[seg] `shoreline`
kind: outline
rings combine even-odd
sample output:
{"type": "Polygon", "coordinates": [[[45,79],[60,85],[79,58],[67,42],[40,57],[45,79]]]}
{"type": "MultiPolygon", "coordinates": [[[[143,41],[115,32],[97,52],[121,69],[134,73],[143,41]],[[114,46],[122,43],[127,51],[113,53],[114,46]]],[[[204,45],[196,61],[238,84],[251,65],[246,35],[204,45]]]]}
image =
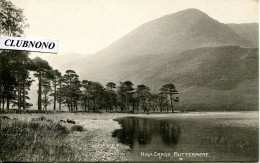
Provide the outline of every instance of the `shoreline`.
{"type": "Polygon", "coordinates": [[[81,125],[85,130],[81,132],[77,132],[73,131],[63,140],[72,146],[73,150],[77,151],[75,158],[78,161],[97,162],[102,161],[124,162],[130,160],[126,157],[126,153],[129,148],[128,146],[120,143],[118,141],[116,138],[112,137],[112,132],[117,129],[120,129],[121,127],[117,122],[112,119],[119,117],[123,117],[123,114],[117,115],[112,115],[108,117],[107,113],[102,115],[104,116],[100,116],[100,114],[80,114],[82,115],[72,113],[56,114],[40,114],[38,113],[34,114],[1,114],[8,116],[12,120],[16,119],[23,122],[30,122],[33,118],[37,118],[43,116],[48,119],[54,121],[52,122],[57,122],[66,127],[71,128],[74,124],[66,123],[59,123],[60,120],[72,119],[76,121],[76,125],[81,125]]]}
{"type": "MultiPolygon", "coordinates": [[[[92,114],[84,113],[73,113],[51,114],[36,113],[30,114],[1,114],[7,116],[13,119],[17,119],[22,121],[29,122],[34,118],[37,118],[42,116],[55,122],[62,120],[70,119],[75,121],[77,125],[82,125],[85,131],[79,132],[72,132],[66,137],[64,141],[71,145],[72,148],[76,151],[77,155],[75,159],[78,161],[99,162],[100,161],[118,162],[133,161],[129,146],[124,144],[120,143],[116,137],[112,137],[112,132],[116,130],[122,128],[117,121],[114,121],[118,118],[131,117],[141,118],[160,119],[168,119],[185,120],[186,122],[190,122],[196,120],[203,122],[209,120],[222,126],[239,126],[249,128],[256,128],[259,126],[254,122],[250,122],[248,127],[248,120],[240,121],[233,121],[232,118],[234,115],[237,118],[248,119],[249,113],[251,116],[251,118],[258,117],[260,111],[255,111],[255,114],[252,114],[252,110],[247,112],[218,112],[207,114],[207,112],[174,113],[158,114],[140,114],[118,113],[119,114],[111,113],[90,113],[92,114]],[[219,119],[221,116],[221,122],[219,119]]],[[[59,122],[64,126],[71,128],[73,124],[59,122]]]]}

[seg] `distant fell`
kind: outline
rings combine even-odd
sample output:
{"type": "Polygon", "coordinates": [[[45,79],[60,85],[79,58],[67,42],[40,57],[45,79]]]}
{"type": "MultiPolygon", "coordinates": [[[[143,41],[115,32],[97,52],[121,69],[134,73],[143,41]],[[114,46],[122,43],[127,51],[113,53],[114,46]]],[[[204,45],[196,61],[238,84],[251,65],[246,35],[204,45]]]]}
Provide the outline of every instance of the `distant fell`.
{"type": "Polygon", "coordinates": [[[189,9],[165,16],[146,23],[138,27],[134,30],[128,34],[112,44],[106,48],[97,53],[99,55],[110,55],[114,57],[119,56],[128,57],[129,55],[136,56],[141,55],[145,55],[157,53],[163,53],[176,52],[195,48],[204,47],[217,46],[232,45],[236,45],[244,47],[253,47],[251,42],[241,37],[228,26],[213,19],[206,14],[196,9],[189,9]]]}
{"type": "Polygon", "coordinates": [[[199,10],[195,9],[189,9],[168,15],[162,17],[148,22],[138,27],[123,37],[97,53],[89,56],[85,56],[71,61],[60,68],[72,69],[76,71],[82,79],[101,82],[103,84],[112,81],[116,83],[127,80],[131,80],[135,85],[142,84],[150,87],[152,91],[157,92],[162,85],[171,82],[175,83],[181,94],[179,106],[204,109],[221,110],[258,110],[258,59],[259,55],[256,46],[258,40],[252,36],[259,31],[252,25],[239,25],[225,24],[218,22],[199,10]]]}
{"type": "Polygon", "coordinates": [[[259,40],[258,42],[259,36],[259,27],[258,23],[246,23],[242,24],[227,24],[230,28],[236,32],[239,36],[251,42],[254,46],[255,47],[259,47],[259,40]]]}

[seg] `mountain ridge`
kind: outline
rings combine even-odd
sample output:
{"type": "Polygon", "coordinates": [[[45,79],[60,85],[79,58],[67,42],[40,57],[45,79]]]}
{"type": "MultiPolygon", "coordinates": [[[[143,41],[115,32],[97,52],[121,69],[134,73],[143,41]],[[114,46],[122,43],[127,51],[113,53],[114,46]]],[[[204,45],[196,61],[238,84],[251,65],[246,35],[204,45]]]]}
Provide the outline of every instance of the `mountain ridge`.
{"type": "Polygon", "coordinates": [[[244,23],[240,24],[230,23],[228,24],[227,24],[230,28],[236,32],[240,37],[242,37],[247,40],[251,42],[254,46],[255,47],[259,47],[259,43],[258,38],[259,40],[259,34],[258,29],[259,31],[259,27],[258,23],[244,23]]]}
{"type": "MultiPolygon", "coordinates": [[[[117,53],[129,55],[146,54],[156,53],[171,52],[181,51],[198,47],[228,45],[238,45],[248,47],[253,47],[251,43],[238,36],[238,34],[233,31],[227,26],[211,18],[206,14],[196,9],[186,9],[188,10],[181,11],[168,15],[162,17],[148,22],[138,27],[120,39],[116,41],[106,48],[96,53],[98,55],[105,53],[117,53]],[[221,32],[216,33],[219,29],[221,32]],[[218,29],[213,29],[218,27],[218,29]]],[[[115,55],[120,55],[118,54],[112,54],[115,55]]]]}
{"type": "Polygon", "coordinates": [[[184,90],[180,103],[182,107],[196,106],[209,107],[224,107],[222,108],[235,107],[232,109],[247,109],[241,107],[249,106],[248,110],[257,109],[258,103],[255,99],[258,95],[254,88],[258,88],[257,82],[258,80],[258,50],[253,42],[241,34],[243,28],[239,28],[239,31],[234,31],[229,25],[221,23],[211,18],[206,14],[196,9],[188,9],[150,21],[140,26],[102,50],[91,56],[85,56],[62,66],[73,69],[79,74],[80,78],[99,82],[103,84],[112,81],[116,83],[126,80],[131,80],[135,85],[140,84],[144,84],[150,87],[152,91],[158,91],[161,86],[166,83],[173,82],[179,90],[184,90]],[[242,87],[248,87],[249,93],[242,87]],[[202,97],[200,98],[194,97],[198,94],[202,97]],[[247,101],[250,96],[253,100],[247,101]],[[193,91],[199,91],[194,93],[193,91]]]}

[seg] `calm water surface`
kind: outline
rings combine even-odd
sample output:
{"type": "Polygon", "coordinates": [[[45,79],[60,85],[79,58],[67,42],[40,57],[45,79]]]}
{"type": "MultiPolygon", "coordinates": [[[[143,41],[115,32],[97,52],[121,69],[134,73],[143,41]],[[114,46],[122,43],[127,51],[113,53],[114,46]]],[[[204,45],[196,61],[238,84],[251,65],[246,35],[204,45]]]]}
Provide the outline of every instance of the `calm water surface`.
{"type": "Polygon", "coordinates": [[[200,161],[258,161],[258,112],[232,112],[228,113],[195,113],[179,114],[157,115],[134,116],[116,119],[122,128],[114,131],[112,136],[117,138],[119,142],[128,145],[131,149],[127,154],[131,160],[140,160],[138,161],[151,160],[155,161],[158,160],[178,160],[189,161],[193,160],[200,161]]]}

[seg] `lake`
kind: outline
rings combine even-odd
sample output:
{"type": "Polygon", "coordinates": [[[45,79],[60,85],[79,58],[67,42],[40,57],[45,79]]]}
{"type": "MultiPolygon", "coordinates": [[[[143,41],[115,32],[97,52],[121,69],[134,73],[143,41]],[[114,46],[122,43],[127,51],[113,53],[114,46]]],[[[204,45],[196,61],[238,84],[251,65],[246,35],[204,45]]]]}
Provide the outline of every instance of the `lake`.
{"type": "Polygon", "coordinates": [[[112,132],[112,136],[117,138],[119,142],[129,146],[130,150],[127,154],[132,161],[167,161],[171,160],[178,161],[182,160],[185,161],[258,161],[259,125],[258,112],[206,112],[202,113],[187,113],[165,114],[136,115],[114,119],[121,125],[121,129],[117,129],[112,132]]]}

